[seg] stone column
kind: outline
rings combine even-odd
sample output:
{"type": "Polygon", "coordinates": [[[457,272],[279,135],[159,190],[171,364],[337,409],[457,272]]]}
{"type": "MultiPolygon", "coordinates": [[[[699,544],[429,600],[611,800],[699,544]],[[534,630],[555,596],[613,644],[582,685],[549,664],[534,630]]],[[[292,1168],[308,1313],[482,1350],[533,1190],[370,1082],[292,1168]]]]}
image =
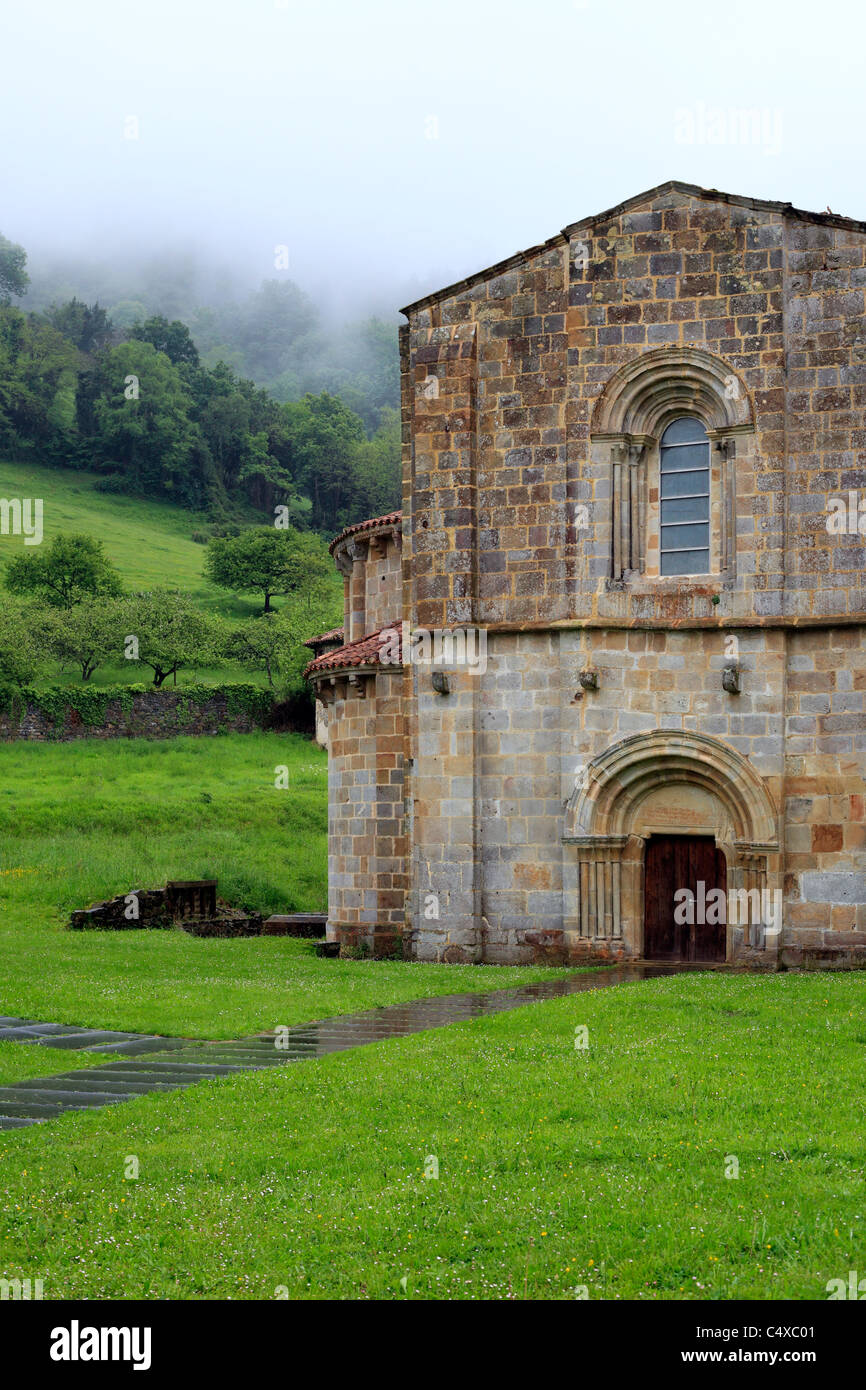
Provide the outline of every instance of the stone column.
{"type": "Polygon", "coordinates": [[[612,445],[612,578],[619,581],[631,574],[642,573],[645,567],[647,502],[646,497],[646,438],[624,435],[615,439],[612,445]]]}

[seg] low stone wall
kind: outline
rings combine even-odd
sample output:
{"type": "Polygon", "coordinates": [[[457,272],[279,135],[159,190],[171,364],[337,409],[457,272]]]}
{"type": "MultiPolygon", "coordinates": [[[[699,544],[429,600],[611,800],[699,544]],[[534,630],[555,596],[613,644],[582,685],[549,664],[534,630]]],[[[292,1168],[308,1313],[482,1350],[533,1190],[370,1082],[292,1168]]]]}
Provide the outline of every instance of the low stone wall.
{"type": "Polygon", "coordinates": [[[164,889],[136,889],[71,913],[69,927],[75,930],[107,930],[166,929],[178,926],[195,935],[223,936],[256,935],[261,934],[263,919],[261,914],[243,912],[217,899],[217,880],[169,880],[164,889]]]}
{"type": "MultiPolygon", "coordinates": [[[[196,687],[160,689],[133,687],[103,691],[86,687],[26,693],[0,712],[0,740],[67,741],[85,738],[149,737],[159,739],[182,735],[215,735],[222,732],[249,732],[262,727],[276,727],[272,717],[273,702],[268,692],[244,683],[210,688],[196,687]]],[[[280,726],[293,731],[297,724],[280,722],[280,726]]]]}
{"type": "Polygon", "coordinates": [[[273,915],[266,920],[261,913],[246,913],[216,898],[217,880],[170,880],[164,889],[135,889],[85,909],[73,911],[68,926],[74,930],[128,930],[181,928],[193,936],[231,938],[265,935],[316,938],[325,935],[326,914],[297,914],[273,915]]]}

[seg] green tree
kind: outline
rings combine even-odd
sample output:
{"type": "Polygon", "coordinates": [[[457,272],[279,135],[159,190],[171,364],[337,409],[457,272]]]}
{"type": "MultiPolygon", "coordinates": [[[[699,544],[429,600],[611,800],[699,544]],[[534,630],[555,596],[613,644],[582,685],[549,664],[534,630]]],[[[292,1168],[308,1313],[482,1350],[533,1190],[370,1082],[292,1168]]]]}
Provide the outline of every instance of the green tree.
{"type": "Polygon", "coordinates": [[[327,583],[331,570],[320,538],[288,528],[262,526],[249,528],[239,535],[210,540],[205,557],[204,572],[207,578],[221,587],[238,592],[258,592],[264,596],[264,613],[271,612],[271,597],[312,590],[327,583]]]}
{"type": "Polygon", "coordinates": [[[6,567],[5,584],[12,593],[39,598],[51,607],[68,610],[92,597],[118,595],[121,591],[120,575],[103,551],[102,542],[83,534],[57,535],[51,542],[14,558],[6,567]]]}
{"type": "Polygon", "coordinates": [[[127,331],[139,322],[143,321],[146,317],[147,311],[144,303],[136,299],[123,299],[112,304],[109,308],[108,313],[111,321],[119,331],[127,331]]]}
{"type": "Polygon", "coordinates": [[[0,304],[10,304],[12,294],[19,298],[26,294],[30,281],[26,268],[27,253],[24,248],[0,234],[0,304]]]}
{"type": "Polygon", "coordinates": [[[398,411],[387,407],[381,410],[381,422],[372,438],[364,441],[357,446],[354,479],[356,515],[365,517],[381,515],[401,506],[402,455],[400,415],[398,411]]]}
{"type": "Polygon", "coordinates": [[[231,346],[239,345],[244,355],[245,372],[260,382],[270,381],[289,368],[320,349],[318,314],[309,298],[291,281],[266,280],[241,306],[233,306],[223,314],[224,341],[231,346]]]}
{"type": "Polygon", "coordinates": [[[104,468],[123,473],[125,489],[133,493],[169,496],[182,504],[199,507],[206,502],[212,466],[200,432],[191,418],[193,400],[189,385],[167,356],[147,342],[130,340],[101,355],[90,412],[94,434],[93,446],[104,468]]]}
{"type": "Polygon", "coordinates": [[[313,500],[312,525],[321,529],[336,530],[347,523],[353,502],[354,480],[358,447],[365,438],[363,424],[359,417],[337,397],[323,393],[319,396],[306,395],[302,401],[285,405],[293,462],[293,474],[299,486],[313,500]]]}
{"type": "Polygon", "coordinates": [[[80,670],[82,681],[87,681],[99,666],[112,659],[117,660],[123,655],[123,645],[126,634],[125,620],[125,599],[102,597],[98,599],[85,600],[68,610],[50,609],[44,613],[40,627],[40,637],[48,651],[63,665],[73,665],[80,670]]]}
{"type": "Polygon", "coordinates": [[[277,613],[262,614],[247,620],[233,629],[228,636],[225,653],[230,659],[252,669],[264,671],[272,689],[277,683],[277,676],[283,689],[296,690],[305,689],[301,674],[313,655],[304,644],[309,637],[338,625],[342,621],[343,601],[339,586],[323,586],[313,592],[293,594],[277,613]]]}
{"type": "Polygon", "coordinates": [[[75,425],[74,392],[80,354],[54,327],[36,315],[27,316],[16,308],[0,305],[0,442],[8,448],[33,450],[41,455],[57,456],[70,449],[75,425]]]}
{"type": "Polygon", "coordinates": [[[27,686],[45,667],[45,649],[41,637],[40,613],[33,606],[27,605],[19,609],[6,606],[0,608],[0,682],[18,687],[27,686]]]}
{"type": "Polygon", "coordinates": [[[156,315],[132,326],[129,331],[129,338],[149,342],[156,350],[165,354],[176,367],[182,364],[199,366],[199,354],[188,328],[184,323],[178,320],[170,321],[162,315],[156,315]]]}
{"type": "Polygon", "coordinates": [[[225,656],[248,668],[265,671],[269,686],[274,687],[274,676],[279,673],[292,644],[292,639],[282,619],[282,615],[271,612],[248,620],[231,631],[226,641],[225,656]]]}
{"type": "Polygon", "coordinates": [[[113,326],[105,310],[98,303],[88,305],[74,297],[65,303],[51,305],[44,313],[44,318],[81,352],[88,354],[107,347],[112,341],[113,326]]]}
{"type": "Polygon", "coordinates": [[[153,685],[160,688],[168,676],[175,676],[180,669],[205,665],[218,656],[226,643],[219,620],[202,612],[190,595],[178,591],[159,588],[150,591],[137,593],[128,597],[123,608],[123,616],[125,652],[138,653],[132,656],[153,670],[153,685]]]}

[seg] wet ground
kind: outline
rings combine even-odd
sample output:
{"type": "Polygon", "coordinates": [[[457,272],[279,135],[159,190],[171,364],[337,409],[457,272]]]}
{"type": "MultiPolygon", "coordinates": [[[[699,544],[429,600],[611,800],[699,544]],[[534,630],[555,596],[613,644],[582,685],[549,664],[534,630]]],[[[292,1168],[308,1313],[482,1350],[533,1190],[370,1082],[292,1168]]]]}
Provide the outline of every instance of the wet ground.
{"type": "Polygon", "coordinates": [[[392,1038],[404,1036],[561,997],[708,967],[643,963],[632,963],[502,990],[426,998],[227,1041],[205,1041],[85,1028],[0,1016],[0,1040],[18,1041],[48,1048],[119,1054],[120,1060],[0,1087],[0,1130],[24,1127],[51,1119],[64,1112],[113,1104],[150,1092],[185,1088],[204,1079],[310,1059],[392,1038]]]}

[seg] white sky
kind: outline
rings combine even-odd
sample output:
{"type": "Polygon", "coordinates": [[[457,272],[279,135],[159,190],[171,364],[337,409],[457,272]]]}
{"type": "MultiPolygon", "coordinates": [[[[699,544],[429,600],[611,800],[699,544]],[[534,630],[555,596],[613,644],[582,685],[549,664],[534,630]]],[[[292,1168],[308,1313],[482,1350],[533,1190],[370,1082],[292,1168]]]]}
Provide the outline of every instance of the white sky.
{"type": "Polygon", "coordinates": [[[863,173],[866,5],[798,0],[660,0],[522,0],[309,0],[6,0],[0,20],[0,231],[27,246],[33,263],[70,252],[102,255],[115,263],[180,243],[197,245],[253,283],[274,275],[274,246],[289,246],[289,276],[306,287],[354,300],[382,290],[393,307],[544,239],[566,224],[671,178],[866,219],[863,173]],[[743,142],[739,110],[759,112],[756,138],[743,142]],[[139,139],[124,138],[127,117],[138,118],[139,139]]]}

